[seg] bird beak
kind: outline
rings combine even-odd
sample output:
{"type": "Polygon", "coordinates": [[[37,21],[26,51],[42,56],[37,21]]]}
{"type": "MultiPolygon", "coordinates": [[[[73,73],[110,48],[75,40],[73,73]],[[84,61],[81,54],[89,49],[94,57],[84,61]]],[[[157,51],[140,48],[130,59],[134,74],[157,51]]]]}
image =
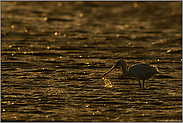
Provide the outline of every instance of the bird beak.
{"type": "Polygon", "coordinates": [[[107,74],[111,71],[118,66],[118,62],[117,64],[113,66],[110,70],[105,73],[102,77],[106,76],[106,74],[107,74]]]}

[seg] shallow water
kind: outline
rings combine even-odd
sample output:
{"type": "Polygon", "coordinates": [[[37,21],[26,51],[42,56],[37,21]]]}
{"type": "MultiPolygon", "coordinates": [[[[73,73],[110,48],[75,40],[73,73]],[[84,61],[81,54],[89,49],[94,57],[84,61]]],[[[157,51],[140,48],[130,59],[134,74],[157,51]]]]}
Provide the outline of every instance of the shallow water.
{"type": "Polygon", "coordinates": [[[1,2],[2,6],[1,41],[1,121],[71,121],[80,122],[84,121],[99,122],[107,121],[124,122],[140,122],[144,121],[149,122],[164,121],[178,122],[182,121],[182,31],[181,18],[182,13],[181,6],[182,2],[1,2]],[[145,83],[145,88],[141,89],[135,79],[124,76],[119,68],[115,69],[107,75],[107,79],[111,82],[112,87],[106,87],[102,75],[114,65],[119,59],[123,59],[130,65],[143,62],[151,64],[157,67],[161,73],[156,75],[145,83]]]}

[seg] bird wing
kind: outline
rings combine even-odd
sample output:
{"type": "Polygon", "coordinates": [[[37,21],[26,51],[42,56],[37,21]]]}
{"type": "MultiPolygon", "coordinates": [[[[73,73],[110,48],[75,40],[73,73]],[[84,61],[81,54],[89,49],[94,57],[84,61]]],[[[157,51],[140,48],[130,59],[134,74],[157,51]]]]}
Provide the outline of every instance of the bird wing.
{"type": "Polygon", "coordinates": [[[145,76],[147,74],[151,74],[149,73],[155,74],[157,70],[156,69],[156,68],[147,64],[136,64],[138,65],[134,65],[131,67],[129,69],[130,74],[135,77],[138,76],[145,76]]]}

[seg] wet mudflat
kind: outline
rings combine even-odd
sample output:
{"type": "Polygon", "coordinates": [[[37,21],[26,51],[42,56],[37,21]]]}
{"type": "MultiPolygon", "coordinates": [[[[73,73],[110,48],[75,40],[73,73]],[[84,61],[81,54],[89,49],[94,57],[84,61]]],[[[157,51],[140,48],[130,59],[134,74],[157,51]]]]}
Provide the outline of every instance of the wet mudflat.
{"type": "Polygon", "coordinates": [[[166,122],[182,122],[182,27],[181,23],[182,19],[182,15],[181,2],[2,2],[1,31],[1,121],[73,121],[77,122],[88,121],[104,122],[105,121],[128,122],[140,122],[144,121],[149,122],[166,122]],[[139,88],[138,82],[135,79],[123,76],[120,67],[109,73],[106,78],[112,82],[112,87],[106,87],[102,79],[102,75],[120,59],[124,59],[130,65],[143,62],[156,66],[162,74],[157,74],[151,79],[145,83],[145,89],[139,88]]]}

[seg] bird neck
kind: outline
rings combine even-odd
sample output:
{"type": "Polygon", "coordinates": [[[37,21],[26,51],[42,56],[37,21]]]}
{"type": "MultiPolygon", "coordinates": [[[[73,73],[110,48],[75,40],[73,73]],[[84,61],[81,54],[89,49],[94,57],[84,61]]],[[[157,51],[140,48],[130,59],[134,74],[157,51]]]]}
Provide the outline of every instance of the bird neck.
{"type": "Polygon", "coordinates": [[[130,76],[129,70],[127,69],[127,65],[123,65],[122,68],[122,73],[126,76],[130,76]]]}

